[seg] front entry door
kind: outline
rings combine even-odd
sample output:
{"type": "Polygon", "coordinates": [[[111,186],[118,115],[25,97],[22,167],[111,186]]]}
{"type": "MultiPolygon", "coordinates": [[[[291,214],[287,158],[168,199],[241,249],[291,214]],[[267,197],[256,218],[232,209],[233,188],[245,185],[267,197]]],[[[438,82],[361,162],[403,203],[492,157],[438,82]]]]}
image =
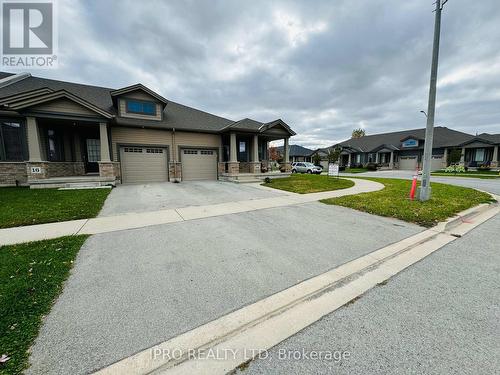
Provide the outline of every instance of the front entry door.
{"type": "Polygon", "coordinates": [[[94,139],[86,138],[86,146],[85,148],[86,152],[85,169],[86,173],[98,173],[99,171],[98,161],[100,160],[100,139],[94,139]]]}

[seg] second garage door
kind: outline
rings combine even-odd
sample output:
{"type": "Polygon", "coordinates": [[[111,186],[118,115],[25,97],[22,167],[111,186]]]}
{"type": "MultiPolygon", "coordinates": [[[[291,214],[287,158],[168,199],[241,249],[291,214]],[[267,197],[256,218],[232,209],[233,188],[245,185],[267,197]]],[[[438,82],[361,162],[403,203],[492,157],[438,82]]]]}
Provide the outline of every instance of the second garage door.
{"type": "Polygon", "coordinates": [[[215,150],[205,149],[182,149],[182,179],[186,181],[193,180],[217,180],[217,154],[215,150]]]}
{"type": "Polygon", "coordinates": [[[417,166],[417,156],[401,156],[400,158],[399,165],[399,169],[402,170],[416,170],[417,166]]]}
{"type": "Polygon", "coordinates": [[[124,183],[134,183],[157,182],[167,181],[168,177],[167,166],[167,149],[164,148],[133,146],[121,147],[120,152],[122,179],[124,183]]]}

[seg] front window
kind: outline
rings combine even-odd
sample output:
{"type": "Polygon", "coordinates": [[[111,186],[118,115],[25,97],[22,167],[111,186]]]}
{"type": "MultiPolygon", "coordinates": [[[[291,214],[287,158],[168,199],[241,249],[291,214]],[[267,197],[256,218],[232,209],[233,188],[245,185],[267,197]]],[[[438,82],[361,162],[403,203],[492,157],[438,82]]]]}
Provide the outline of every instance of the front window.
{"type": "Polygon", "coordinates": [[[152,116],[156,115],[156,104],[153,102],[144,101],[132,100],[127,100],[126,103],[126,109],[128,113],[132,113],[148,115],[152,115],[152,116]]]}
{"type": "Polygon", "coordinates": [[[478,148],[480,149],[476,149],[475,156],[475,161],[484,161],[484,159],[485,149],[483,148],[478,148]]]}
{"type": "Polygon", "coordinates": [[[0,161],[22,161],[26,159],[24,136],[24,129],[20,122],[1,121],[0,124],[0,161]]]}

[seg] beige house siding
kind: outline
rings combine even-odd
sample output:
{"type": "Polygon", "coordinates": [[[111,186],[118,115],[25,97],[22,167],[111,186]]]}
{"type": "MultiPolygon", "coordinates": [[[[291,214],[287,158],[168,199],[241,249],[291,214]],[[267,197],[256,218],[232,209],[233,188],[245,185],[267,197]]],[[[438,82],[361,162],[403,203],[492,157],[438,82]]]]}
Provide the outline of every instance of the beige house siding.
{"type": "MultiPolygon", "coordinates": [[[[119,151],[118,146],[120,144],[153,145],[165,145],[169,146],[169,160],[174,161],[172,142],[172,132],[165,130],[118,127],[112,127],[111,130],[113,160],[118,160],[118,155],[119,151]]],[[[175,141],[177,153],[179,146],[198,147],[215,147],[220,148],[222,144],[220,135],[199,133],[183,132],[175,132],[175,141]]],[[[179,154],[175,160],[179,161],[179,154]]]]}
{"type": "Polygon", "coordinates": [[[89,116],[96,116],[96,113],[74,102],[67,99],[58,99],[53,101],[37,105],[30,107],[30,110],[35,110],[51,112],[57,112],[75,114],[89,116]]]}
{"type": "Polygon", "coordinates": [[[119,115],[122,117],[142,119],[155,120],[162,120],[162,104],[158,102],[155,98],[142,91],[136,91],[124,94],[124,98],[119,98],[118,101],[119,115]],[[126,100],[127,98],[147,101],[151,101],[155,102],[156,106],[156,116],[145,115],[130,113],[126,113],[126,100]]]}

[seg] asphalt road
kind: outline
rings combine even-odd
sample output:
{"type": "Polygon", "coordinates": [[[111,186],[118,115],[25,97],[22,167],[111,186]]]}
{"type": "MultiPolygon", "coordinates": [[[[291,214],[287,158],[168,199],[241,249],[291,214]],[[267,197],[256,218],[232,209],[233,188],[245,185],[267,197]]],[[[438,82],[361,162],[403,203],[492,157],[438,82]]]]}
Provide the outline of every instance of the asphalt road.
{"type": "MultiPolygon", "coordinates": [[[[431,186],[433,182],[443,183],[473,188],[490,192],[494,194],[500,195],[500,179],[487,179],[471,178],[449,177],[431,176],[431,186]]],[[[385,171],[369,172],[354,174],[347,174],[341,173],[342,176],[369,177],[390,178],[413,179],[413,171],[403,171],[395,170],[393,171],[385,171]]]]}
{"type": "Polygon", "coordinates": [[[233,310],[263,298],[360,256],[421,231],[421,227],[388,218],[379,218],[349,209],[315,202],[301,205],[269,209],[125,231],[94,235],[86,242],[79,253],[73,270],[63,292],[48,316],[32,349],[30,374],[80,374],[90,372],[217,318],[233,310]]]}
{"type": "Polygon", "coordinates": [[[456,240],[388,281],[386,285],[372,289],[354,303],[343,307],[273,348],[269,353],[269,358],[256,360],[240,373],[251,374],[459,374],[498,374],[500,370],[500,291],[498,284],[500,277],[500,240],[498,236],[500,225],[500,214],[456,240]],[[323,351],[322,359],[295,359],[311,353],[323,351]]]}

